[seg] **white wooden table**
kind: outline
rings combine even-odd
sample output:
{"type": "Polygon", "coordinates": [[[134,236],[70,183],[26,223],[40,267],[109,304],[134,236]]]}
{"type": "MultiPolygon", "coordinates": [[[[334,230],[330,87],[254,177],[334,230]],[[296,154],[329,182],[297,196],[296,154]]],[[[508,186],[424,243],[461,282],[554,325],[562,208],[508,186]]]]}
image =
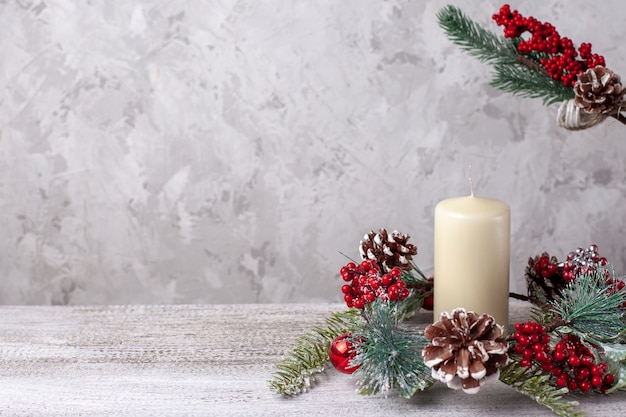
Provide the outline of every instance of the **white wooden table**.
{"type": "MultiPolygon", "coordinates": [[[[548,410],[496,380],[473,396],[450,390],[440,383],[410,399],[367,397],[354,394],[354,377],[341,374],[331,368],[317,378],[318,382],[308,393],[288,399],[269,391],[267,382],[273,371],[273,366],[291,346],[295,338],[315,325],[322,325],[328,313],[345,309],[340,305],[321,305],[286,304],[278,305],[93,306],[71,307],[28,306],[0,307],[0,416],[311,416],[399,416],[403,415],[444,416],[553,416],[548,410]]],[[[622,392],[607,397],[595,396],[582,398],[581,403],[588,416],[619,416],[626,406],[626,393],[622,392]]],[[[526,319],[527,304],[512,300],[511,322],[526,319]]],[[[413,319],[417,325],[431,322],[431,315],[423,311],[413,319]]]]}

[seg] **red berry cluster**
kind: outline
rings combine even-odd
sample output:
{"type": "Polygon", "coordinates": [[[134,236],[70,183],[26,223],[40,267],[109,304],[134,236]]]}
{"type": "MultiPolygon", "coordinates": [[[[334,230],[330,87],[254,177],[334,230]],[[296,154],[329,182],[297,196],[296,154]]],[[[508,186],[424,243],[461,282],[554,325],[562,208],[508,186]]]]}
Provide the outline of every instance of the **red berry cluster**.
{"type": "MultiPolygon", "coordinates": [[[[607,262],[607,258],[599,256],[598,246],[592,243],[588,248],[584,249],[580,247],[574,251],[569,253],[566,260],[563,264],[563,278],[567,281],[573,279],[580,274],[586,274],[594,272],[599,266],[606,266],[607,262]]],[[[609,271],[605,269],[605,276],[609,277],[609,271]]]]}
{"type": "MultiPolygon", "coordinates": [[[[544,254],[537,259],[533,266],[536,272],[545,278],[549,278],[556,274],[560,274],[564,281],[568,282],[573,280],[580,274],[587,274],[592,273],[600,267],[607,265],[607,258],[599,256],[598,246],[592,243],[588,248],[584,249],[580,247],[568,254],[565,262],[557,262],[555,258],[551,259],[549,256],[544,254]]],[[[609,271],[605,269],[605,275],[608,279],[609,271]]]]}
{"type": "MultiPolygon", "coordinates": [[[[534,264],[533,267],[537,273],[541,275],[544,278],[549,278],[554,275],[561,272],[560,271],[557,263],[546,254],[540,256],[534,264]]],[[[570,278],[565,280],[572,279],[570,278]]],[[[562,278],[565,279],[565,277],[562,278]]]]}
{"type": "Polygon", "coordinates": [[[520,366],[525,367],[530,367],[534,361],[539,364],[544,372],[549,373],[556,379],[556,387],[567,387],[569,391],[576,391],[587,392],[593,389],[597,389],[604,393],[611,387],[615,381],[614,375],[608,372],[608,366],[605,362],[595,363],[595,358],[591,350],[581,342],[577,336],[568,335],[554,345],[554,349],[550,347],[551,336],[545,332],[544,326],[535,322],[527,322],[523,323],[516,323],[514,336],[516,343],[513,347],[513,352],[521,355],[520,366]]]}
{"type": "Polygon", "coordinates": [[[591,53],[591,43],[582,43],[577,52],[571,39],[560,36],[553,25],[549,23],[543,23],[532,17],[525,18],[516,10],[511,11],[510,6],[506,4],[501,7],[498,13],[491,16],[498,26],[504,26],[504,37],[509,38],[517,38],[528,31],[531,35],[529,39],[520,41],[517,47],[519,54],[527,55],[534,51],[538,53],[548,55],[547,57],[540,59],[540,63],[545,69],[550,77],[569,87],[573,87],[577,74],[581,73],[598,65],[605,66],[605,60],[603,56],[591,53]]]}
{"type": "Polygon", "coordinates": [[[380,268],[376,262],[369,260],[364,260],[358,265],[351,261],[339,270],[344,281],[351,283],[343,285],[341,289],[344,296],[344,300],[349,308],[363,309],[367,303],[372,303],[377,297],[383,300],[402,301],[408,297],[409,291],[405,284],[400,278],[403,270],[399,267],[392,268],[389,273],[381,274],[380,268]]]}

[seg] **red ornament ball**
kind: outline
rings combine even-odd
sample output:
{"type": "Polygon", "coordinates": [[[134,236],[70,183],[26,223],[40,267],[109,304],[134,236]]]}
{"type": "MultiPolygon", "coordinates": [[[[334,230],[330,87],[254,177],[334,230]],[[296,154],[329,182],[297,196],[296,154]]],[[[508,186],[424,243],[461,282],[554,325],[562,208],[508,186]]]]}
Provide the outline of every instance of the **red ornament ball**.
{"type": "Polygon", "coordinates": [[[350,365],[350,360],[356,356],[356,353],[352,344],[348,339],[351,337],[351,333],[346,333],[337,337],[331,342],[329,350],[329,357],[332,364],[337,371],[347,374],[351,374],[357,370],[360,366],[352,367],[350,365]]]}

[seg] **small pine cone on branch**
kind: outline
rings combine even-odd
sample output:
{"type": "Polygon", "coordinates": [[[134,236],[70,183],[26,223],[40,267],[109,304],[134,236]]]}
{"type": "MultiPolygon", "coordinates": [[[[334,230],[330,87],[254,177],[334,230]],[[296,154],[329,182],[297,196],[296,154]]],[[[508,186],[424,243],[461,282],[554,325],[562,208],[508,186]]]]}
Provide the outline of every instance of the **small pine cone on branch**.
{"type": "Polygon", "coordinates": [[[397,266],[404,270],[412,270],[411,260],[413,256],[417,254],[417,248],[412,244],[408,243],[410,236],[407,234],[403,234],[395,230],[389,235],[385,228],[381,228],[378,233],[372,231],[365,235],[363,239],[360,243],[359,249],[362,259],[373,260],[377,262],[386,273],[397,266]]]}
{"type": "Polygon", "coordinates": [[[502,328],[496,323],[494,318],[487,314],[480,315],[473,312],[467,312],[462,308],[458,308],[449,313],[445,312],[441,314],[440,320],[428,326],[424,332],[424,337],[431,342],[423,349],[422,354],[425,364],[432,368],[432,377],[446,383],[450,388],[457,389],[462,388],[464,392],[473,394],[478,392],[481,384],[489,377],[499,377],[499,367],[506,365],[508,361],[508,344],[502,336],[502,328]]]}
{"type": "Polygon", "coordinates": [[[562,290],[566,287],[567,282],[564,278],[562,268],[559,268],[559,261],[555,256],[551,256],[546,252],[541,253],[543,254],[528,258],[528,263],[525,272],[529,296],[542,302],[549,302],[562,297],[562,290]]]}
{"type": "Polygon", "coordinates": [[[577,75],[577,80],[574,85],[575,103],[587,113],[598,113],[609,114],[615,111],[619,106],[626,91],[622,87],[619,74],[614,73],[611,69],[601,66],[597,66],[577,75]]]}

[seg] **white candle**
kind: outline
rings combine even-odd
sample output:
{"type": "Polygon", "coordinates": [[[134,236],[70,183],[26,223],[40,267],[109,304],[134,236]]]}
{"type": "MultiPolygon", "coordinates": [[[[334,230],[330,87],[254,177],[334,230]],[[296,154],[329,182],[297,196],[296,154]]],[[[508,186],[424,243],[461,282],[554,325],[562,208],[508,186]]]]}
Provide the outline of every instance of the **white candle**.
{"type": "Polygon", "coordinates": [[[458,306],[480,314],[486,313],[492,315],[498,324],[502,325],[506,331],[508,324],[509,270],[510,266],[510,208],[506,203],[497,200],[474,197],[472,192],[472,196],[453,198],[441,201],[435,208],[434,265],[434,319],[438,320],[441,312],[451,311],[458,306]]]}

